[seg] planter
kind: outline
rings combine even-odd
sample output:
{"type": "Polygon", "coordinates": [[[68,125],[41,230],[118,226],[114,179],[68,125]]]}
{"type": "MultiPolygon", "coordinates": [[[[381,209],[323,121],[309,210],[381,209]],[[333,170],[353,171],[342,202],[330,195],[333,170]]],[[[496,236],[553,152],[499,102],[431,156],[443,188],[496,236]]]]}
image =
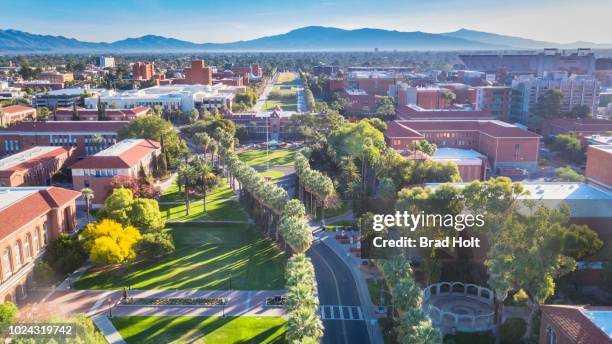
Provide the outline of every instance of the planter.
{"type": "Polygon", "coordinates": [[[129,298],[126,300],[122,300],[119,304],[126,305],[132,305],[155,306],[218,306],[227,305],[227,299],[223,298],[129,298]]]}
{"type": "Polygon", "coordinates": [[[276,296],[274,297],[270,297],[266,298],[265,306],[270,307],[285,307],[286,303],[286,297],[282,296],[276,296]]]}

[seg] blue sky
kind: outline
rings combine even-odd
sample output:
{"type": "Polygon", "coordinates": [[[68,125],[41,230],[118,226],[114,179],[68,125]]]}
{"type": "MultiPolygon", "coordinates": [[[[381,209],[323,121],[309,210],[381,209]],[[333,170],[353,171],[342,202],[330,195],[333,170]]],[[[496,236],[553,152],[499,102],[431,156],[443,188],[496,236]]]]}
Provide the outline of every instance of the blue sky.
{"type": "Polygon", "coordinates": [[[88,41],[110,41],[149,34],[155,34],[198,42],[225,42],[283,33],[295,28],[310,25],[332,26],[348,29],[366,27],[372,27],[405,31],[446,32],[464,27],[472,29],[558,42],[569,42],[579,40],[601,43],[612,43],[609,15],[612,11],[612,0],[380,0],[376,1],[354,0],[295,1],[289,0],[236,0],[232,1],[184,0],[111,0],[101,1],[67,0],[0,0],[0,29],[8,28],[43,34],[62,35],[88,41]]]}

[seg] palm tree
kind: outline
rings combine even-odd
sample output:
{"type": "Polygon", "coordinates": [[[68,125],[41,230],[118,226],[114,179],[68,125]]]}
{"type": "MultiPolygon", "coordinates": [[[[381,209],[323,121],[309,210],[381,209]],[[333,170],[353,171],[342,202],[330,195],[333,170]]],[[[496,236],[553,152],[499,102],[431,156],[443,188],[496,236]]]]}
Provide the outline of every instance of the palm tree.
{"type": "Polygon", "coordinates": [[[180,163],[178,174],[179,182],[182,180],[184,187],[185,202],[186,212],[186,216],[189,216],[190,212],[190,201],[189,192],[190,192],[189,188],[194,178],[195,173],[193,167],[186,163],[180,163]]]}
{"type": "Polygon", "coordinates": [[[403,343],[426,344],[437,344],[442,343],[442,336],[438,329],[437,329],[432,325],[431,321],[421,309],[414,308],[405,313],[400,317],[398,327],[397,325],[398,342],[403,343]]]}
{"type": "Polygon", "coordinates": [[[401,280],[396,285],[392,287],[392,293],[393,305],[396,310],[402,311],[406,311],[412,308],[420,308],[422,299],[421,296],[422,291],[417,284],[412,278],[405,278],[401,280]]]}
{"type": "Polygon", "coordinates": [[[199,182],[203,195],[203,206],[204,212],[206,212],[207,192],[207,186],[216,179],[216,175],[213,172],[213,168],[205,160],[197,159],[191,162],[195,176],[199,182]]]}
{"type": "Polygon", "coordinates": [[[94,197],[94,191],[91,189],[86,187],[80,190],[81,194],[81,196],[85,202],[86,204],[86,208],[87,218],[88,224],[91,223],[90,216],[91,201],[94,197]]]}
{"type": "Polygon", "coordinates": [[[310,308],[302,307],[290,313],[288,318],[287,325],[286,338],[289,343],[304,343],[308,341],[312,342],[317,340],[322,337],[324,327],[316,311],[310,308]]]}
{"type": "Polygon", "coordinates": [[[193,138],[192,140],[195,145],[198,146],[202,147],[203,149],[204,158],[206,159],[207,149],[211,144],[213,144],[212,138],[206,133],[196,133],[193,138]]]}

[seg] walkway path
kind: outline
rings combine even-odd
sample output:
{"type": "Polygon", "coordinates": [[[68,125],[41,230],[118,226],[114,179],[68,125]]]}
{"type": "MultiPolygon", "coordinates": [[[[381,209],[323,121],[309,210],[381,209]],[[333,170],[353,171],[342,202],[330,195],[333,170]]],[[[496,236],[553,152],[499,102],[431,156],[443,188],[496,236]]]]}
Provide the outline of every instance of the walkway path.
{"type": "Polygon", "coordinates": [[[92,319],[96,326],[102,333],[109,344],[126,344],[126,343],[121,336],[110,320],[106,315],[98,315],[92,318],[92,319]]]}
{"type": "Polygon", "coordinates": [[[256,103],[251,110],[253,112],[261,112],[262,109],[268,97],[268,96],[277,80],[279,75],[278,71],[265,87],[256,103]]]}

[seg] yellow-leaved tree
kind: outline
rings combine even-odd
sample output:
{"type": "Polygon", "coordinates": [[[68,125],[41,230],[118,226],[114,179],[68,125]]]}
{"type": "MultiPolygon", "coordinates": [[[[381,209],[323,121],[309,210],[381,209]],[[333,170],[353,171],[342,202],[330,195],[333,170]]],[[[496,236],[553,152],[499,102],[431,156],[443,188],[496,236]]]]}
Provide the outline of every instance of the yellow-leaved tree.
{"type": "Polygon", "coordinates": [[[92,263],[97,266],[122,263],[132,260],[136,257],[135,247],[142,236],[136,227],[128,226],[124,226],[117,222],[109,219],[104,219],[97,223],[88,225],[81,234],[85,247],[89,253],[92,263]]]}

